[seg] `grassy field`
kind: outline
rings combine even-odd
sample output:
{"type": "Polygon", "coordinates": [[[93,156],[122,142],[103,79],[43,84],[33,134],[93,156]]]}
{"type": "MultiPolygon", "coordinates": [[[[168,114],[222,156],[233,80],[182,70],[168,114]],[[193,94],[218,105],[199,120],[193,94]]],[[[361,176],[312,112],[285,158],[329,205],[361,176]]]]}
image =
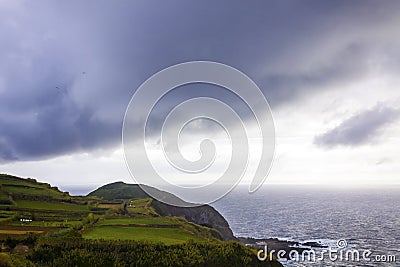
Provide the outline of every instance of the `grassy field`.
{"type": "Polygon", "coordinates": [[[100,208],[103,208],[115,210],[119,209],[121,206],[121,204],[98,204],[99,209],[100,208]]]}
{"type": "Polygon", "coordinates": [[[26,222],[22,223],[18,221],[15,221],[7,223],[7,225],[12,226],[17,226],[24,225],[28,226],[47,227],[71,227],[76,226],[82,224],[82,221],[71,221],[65,220],[67,221],[38,221],[26,222]]]}
{"type": "Polygon", "coordinates": [[[65,198],[63,194],[54,190],[51,190],[47,188],[29,187],[21,187],[10,185],[3,185],[3,190],[9,193],[14,194],[32,195],[39,196],[44,196],[59,199],[65,198]]]}
{"type": "Polygon", "coordinates": [[[79,212],[88,211],[88,207],[85,205],[78,205],[63,203],[43,202],[34,201],[26,200],[17,200],[16,203],[19,208],[31,209],[44,210],[55,210],[72,211],[79,212]]]}
{"type": "Polygon", "coordinates": [[[22,180],[8,179],[0,176],[0,184],[4,186],[10,185],[25,186],[29,187],[42,188],[47,187],[43,184],[31,182],[28,181],[30,180],[22,180]]]}
{"type": "Polygon", "coordinates": [[[21,226],[1,225],[0,228],[0,240],[3,239],[7,238],[8,236],[12,237],[19,236],[23,236],[29,233],[34,233],[41,234],[58,231],[62,228],[58,227],[53,227],[33,226],[21,226]]]}
{"type": "Polygon", "coordinates": [[[0,218],[5,218],[13,215],[15,213],[11,211],[0,210],[0,218]]]}
{"type": "Polygon", "coordinates": [[[156,216],[158,215],[152,207],[150,206],[151,204],[152,199],[148,198],[143,198],[145,199],[133,199],[127,202],[127,209],[128,213],[133,214],[135,214],[147,216],[156,216]]]}
{"type": "Polygon", "coordinates": [[[12,235],[19,234],[26,234],[30,232],[35,233],[42,233],[45,231],[37,230],[1,230],[0,228],[0,234],[8,234],[12,235]]]}
{"type": "Polygon", "coordinates": [[[8,195],[1,191],[0,192],[0,200],[8,200],[9,199],[8,195]]]}
{"type": "Polygon", "coordinates": [[[100,239],[123,240],[143,240],[151,242],[161,242],[167,244],[177,244],[185,242],[189,240],[200,241],[204,241],[204,239],[198,237],[182,229],[178,228],[164,228],[142,227],[134,227],[112,226],[98,226],[83,235],[85,238],[92,239],[100,239]]]}
{"type": "Polygon", "coordinates": [[[147,217],[143,218],[127,218],[107,219],[101,222],[100,221],[98,225],[128,225],[132,224],[143,225],[177,225],[177,221],[172,218],[173,217],[147,217]]]}

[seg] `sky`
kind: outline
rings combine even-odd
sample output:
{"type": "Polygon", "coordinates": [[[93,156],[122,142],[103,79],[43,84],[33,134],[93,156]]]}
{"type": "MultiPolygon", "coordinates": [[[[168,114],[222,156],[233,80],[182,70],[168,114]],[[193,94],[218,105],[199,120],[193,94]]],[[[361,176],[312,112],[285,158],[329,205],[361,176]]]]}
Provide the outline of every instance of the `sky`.
{"type": "MultiPolygon", "coordinates": [[[[167,67],[184,62],[198,60],[218,62],[229,65],[245,73],[257,84],[270,104],[275,124],[275,160],[265,184],[296,184],[379,185],[400,183],[400,74],[400,1],[217,1],[44,1],[0,1],[0,172],[26,177],[33,177],[61,187],[95,186],[118,180],[133,182],[125,163],[121,140],[122,125],[126,108],[136,89],[153,74],[167,67]]],[[[214,86],[197,84],[185,86],[167,96],[154,112],[151,124],[157,128],[161,123],[160,119],[182,100],[197,96],[213,96],[239,109],[244,122],[251,124],[252,118],[242,103],[223,90],[214,86]]],[[[183,139],[183,155],[195,159],[198,155],[198,143],[193,141],[209,133],[218,141],[216,146],[222,150],[217,158],[217,166],[206,175],[212,179],[226,167],[223,161],[229,157],[229,143],[221,130],[209,123],[199,122],[189,127],[183,139]]],[[[165,164],[162,154],[153,153],[153,161],[162,169],[165,164]]],[[[242,183],[248,183],[251,176],[243,178],[242,183]]],[[[250,159],[249,165],[257,164],[255,159],[250,159]]],[[[257,139],[252,146],[257,153],[257,139]]],[[[178,183],[181,176],[173,174],[178,183]]]]}

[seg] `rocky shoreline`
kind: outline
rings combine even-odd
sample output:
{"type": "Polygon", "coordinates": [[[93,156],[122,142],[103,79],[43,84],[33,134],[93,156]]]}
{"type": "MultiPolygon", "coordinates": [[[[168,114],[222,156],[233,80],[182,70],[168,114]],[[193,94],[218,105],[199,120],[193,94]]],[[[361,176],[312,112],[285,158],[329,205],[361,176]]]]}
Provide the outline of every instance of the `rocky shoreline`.
{"type": "Polygon", "coordinates": [[[237,237],[238,241],[248,246],[251,246],[263,249],[267,246],[268,250],[277,252],[281,250],[285,251],[287,253],[294,250],[298,252],[298,253],[302,253],[303,251],[312,249],[317,248],[327,248],[328,246],[321,244],[317,242],[302,242],[292,241],[280,240],[276,238],[272,238],[260,239],[248,237],[237,237]]]}

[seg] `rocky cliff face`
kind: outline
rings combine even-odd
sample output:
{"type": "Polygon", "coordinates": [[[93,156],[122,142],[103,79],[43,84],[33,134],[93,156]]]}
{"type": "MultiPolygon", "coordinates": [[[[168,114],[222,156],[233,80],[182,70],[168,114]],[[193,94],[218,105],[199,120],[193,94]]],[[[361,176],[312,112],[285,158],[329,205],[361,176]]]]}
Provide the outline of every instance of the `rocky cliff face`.
{"type": "Polygon", "coordinates": [[[230,228],[228,223],[222,215],[212,207],[208,205],[206,205],[195,207],[180,207],[172,206],[155,200],[152,201],[152,206],[156,211],[159,214],[163,216],[179,216],[183,217],[187,220],[193,222],[197,224],[202,225],[213,228],[220,232],[224,241],[232,240],[236,240],[231,229],[230,228]]]}

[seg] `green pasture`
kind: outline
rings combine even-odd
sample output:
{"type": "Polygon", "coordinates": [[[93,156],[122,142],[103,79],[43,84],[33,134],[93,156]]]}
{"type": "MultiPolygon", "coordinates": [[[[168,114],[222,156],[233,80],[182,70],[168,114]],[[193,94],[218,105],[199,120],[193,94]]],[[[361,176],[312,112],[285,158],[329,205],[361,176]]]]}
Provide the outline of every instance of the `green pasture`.
{"type": "Polygon", "coordinates": [[[58,210],[80,212],[88,211],[88,206],[86,205],[78,205],[65,203],[49,202],[42,202],[26,200],[17,200],[16,203],[19,208],[27,209],[44,210],[58,210]]]}
{"type": "Polygon", "coordinates": [[[146,218],[117,218],[107,219],[102,221],[97,224],[100,225],[127,225],[131,224],[144,225],[176,225],[179,223],[171,217],[148,217],[146,218]]]}
{"type": "Polygon", "coordinates": [[[135,227],[113,226],[97,226],[83,235],[84,238],[91,239],[98,239],[121,240],[131,240],[144,241],[169,244],[177,244],[185,242],[189,240],[199,241],[203,241],[205,240],[190,233],[182,229],[178,228],[164,228],[142,227],[135,227]]]}

